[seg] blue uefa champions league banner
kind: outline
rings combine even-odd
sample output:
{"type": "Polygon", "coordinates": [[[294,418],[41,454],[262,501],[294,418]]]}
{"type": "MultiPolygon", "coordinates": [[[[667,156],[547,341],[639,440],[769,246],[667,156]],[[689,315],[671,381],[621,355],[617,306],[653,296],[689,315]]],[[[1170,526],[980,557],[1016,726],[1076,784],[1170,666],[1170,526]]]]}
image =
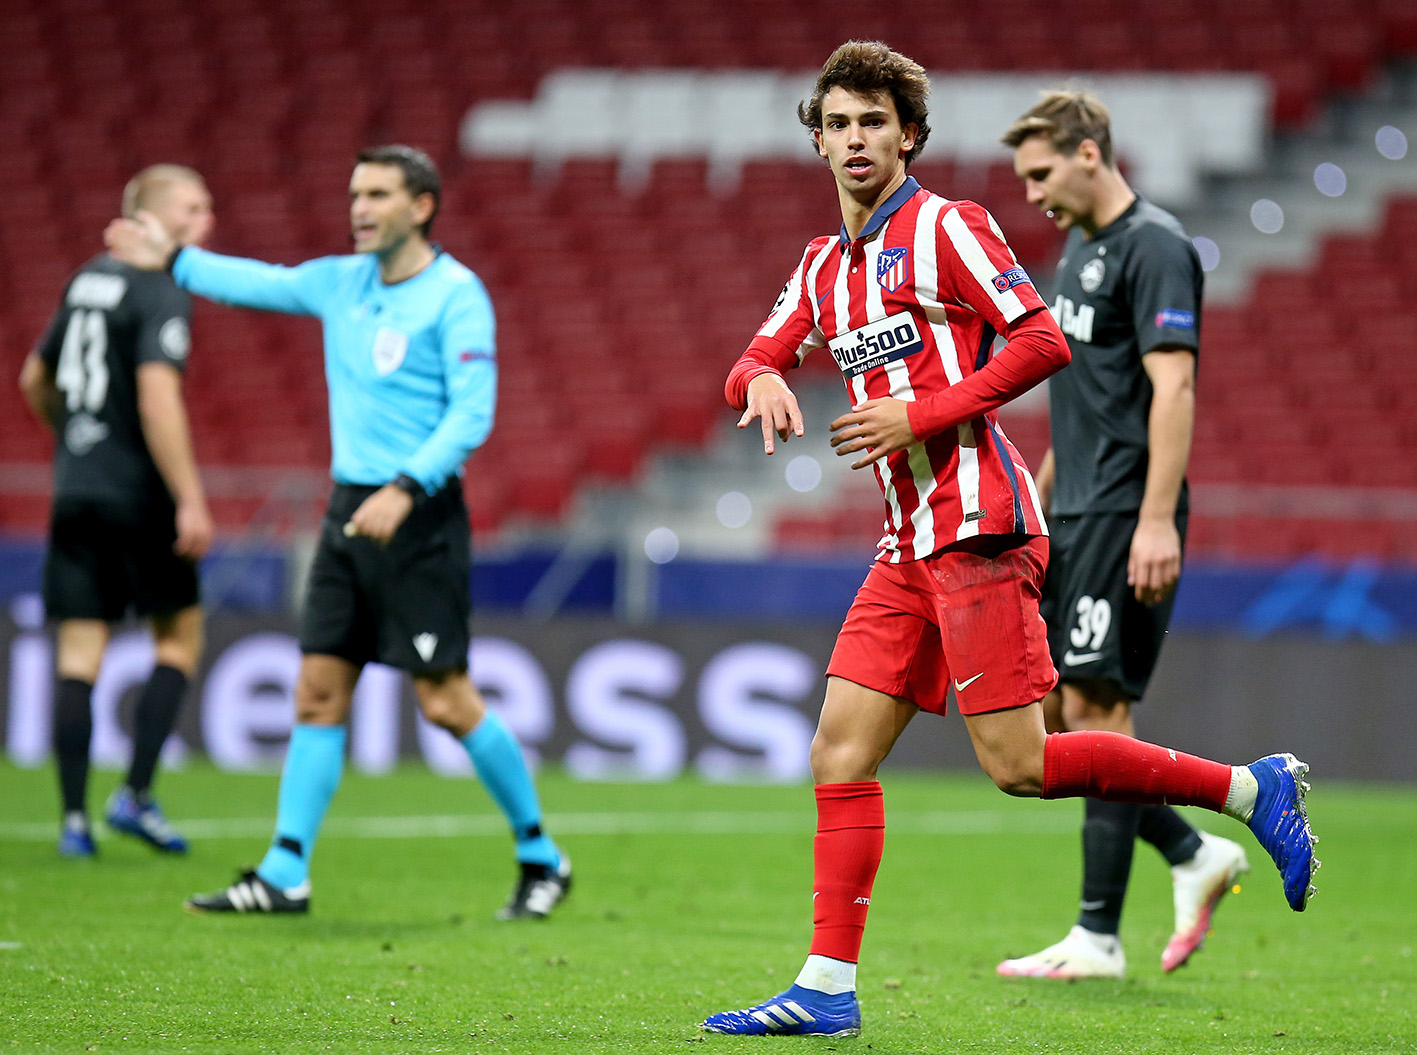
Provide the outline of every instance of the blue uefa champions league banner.
{"type": "MultiPolygon", "coordinates": [[[[1380,564],[1363,558],[1340,563],[1304,558],[1295,562],[1262,565],[1188,561],[1183,576],[1171,627],[1178,632],[1233,633],[1253,640],[1275,635],[1304,635],[1323,639],[1389,642],[1417,636],[1417,567],[1380,564]]],[[[766,622],[839,626],[869,566],[870,552],[854,555],[797,556],[747,561],[682,559],[648,567],[645,615],[673,619],[766,622]]],[[[233,546],[216,552],[203,564],[203,594],[214,609],[254,612],[280,612],[292,595],[291,562],[280,550],[233,546]]],[[[560,576],[556,550],[478,553],[472,576],[473,601],[478,612],[517,613],[549,575],[560,576]]],[[[560,603],[564,612],[609,614],[621,609],[622,559],[613,552],[577,555],[574,578],[561,584],[560,603]]],[[[37,592],[43,556],[42,542],[0,540],[0,601],[37,592]]]]}
{"type": "MultiPolygon", "coordinates": [[[[1290,564],[1264,566],[1189,562],[1183,575],[1171,626],[1177,632],[1233,633],[1249,639],[1296,634],[1335,640],[1391,641],[1417,635],[1417,568],[1386,566],[1364,559],[1341,563],[1306,559],[1290,564]]],[[[868,556],[855,561],[800,558],[771,561],[676,561],[657,569],[658,612],[674,617],[808,619],[840,622],[867,570],[868,556]]]]}
{"type": "MultiPolygon", "coordinates": [[[[607,619],[544,622],[510,621],[479,624],[468,658],[478,688],[517,735],[533,764],[548,760],[585,779],[660,780],[691,773],[718,780],[794,781],[808,779],[808,752],[824,687],[823,671],[833,635],[802,628],[760,635],[730,627],[694,626],[631,628],[607,619]]],[[[301,660],[292,618],[215,615],[209,618],[206,653],[165,756],[174,766],[195,753],[233,771],[278,768],[292,724],[294,688],[301,660]]],[[[446,775],[471,774],[467,753],[454,738],[420,718],[408,679],[393,668],[370,664],[358,683],[350,725],[350,762],[365,772],[385,771],[403,759],[419,758],[446,775]]],[[[40,766],[48,761],[54,684],[52,635],[19,604],[8,619],[0,619],[0,673],[10,691],[0,717],[0,741],[12,763],[40,766]]],[[[147,633],[135,628],[115,634],[94,690],[92,758],[102,768],[127,764],[133,700],[152,668],[153,652],[147,633]]],[[[932,763],[931,753],[916,753],[916,765],[932,763]]]]}
{"type": "Polygon", "coordinates": [[[1182,578],[1172,625],[1179,630],[1234,631],[1253,640],[1279,633],[1313,633],[1330,640],[1353,639],[1386,642],[1417,634],[1417,569],[1386,566],[1367,558],[1338,563],[1308,558],[1286,565],[1262,567],[1239,565],[1188,564],[1182,578]]]}
{"type": "MultiPolygon", "coordinates": [[[[469,657],[473,680],[517,735],[533,765],[553,764],[582,779],[653,781],[693,774],[708,780],[810,782],[809,751],[825,687],[824,671],[836,627],[677,619],[633,626],[604,616],[541,620],[478,618],[469,657]]],[[[1136,713],[1140,735],[1147,739],[1236,764],[1279,750],[1294,751],[1328,779],[1417,781],[1417,710],[1410,706],[1410,686],[1417,681],[1417,641],[1379,644],[1279,635],[1251,642],[1236,634],[1172,633],[1151,687],[1136,713]]],[[[215,613],[208,620],[208,647],[166,754],[170,765],[198,755],[229,771],[278,768],[293,721],[293,690],[301,659],[291,618],[215,613]]],[[[349,761],[359,771],[381,772],[402,761],[419,760],[446,775],[468,775],[469,758],[453,738],[419,718],[408,679],[391,668],[371,664],[360,679],[350,724],[349,761]]],[[[0,680],[8,688],[0,712],[0,744],[9,762],[35,768],[48,762],[54,684],[52,638],[33,603],[0,616],[0,680]]],[[[134,701],[153,664],[151,641],[138,629],[116,634],[94,691],[93,757],[101,768],[126,765],[134,701]]],[[[978,769],[964,723],[954,714],[920,716],[907,728],[886,767],[978,769]]]]}

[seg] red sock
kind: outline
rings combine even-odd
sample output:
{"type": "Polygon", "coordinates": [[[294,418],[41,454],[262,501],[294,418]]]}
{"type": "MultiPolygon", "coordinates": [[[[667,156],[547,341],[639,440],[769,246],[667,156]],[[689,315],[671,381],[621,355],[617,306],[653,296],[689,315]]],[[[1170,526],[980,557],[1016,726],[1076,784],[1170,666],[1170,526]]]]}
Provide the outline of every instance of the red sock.
{"type": "Polygon", "coordinates": [[[858,961],[872,887],[883,851],[885,818],[881,785],[876,780],[817,785],[818,825],[814,845],[814,934],[810,952],[853,963],[858,961]]]}
{"type": "Polygon", "coordinates": [[[1042,797],[1046,799],[1081,796],[1113,801],[1201,806],[1219,813],[1226,800],[1232,777],[1230,766],[1110,732],[1082,731],[1048,735],[1045,741],[1042,797]]]}

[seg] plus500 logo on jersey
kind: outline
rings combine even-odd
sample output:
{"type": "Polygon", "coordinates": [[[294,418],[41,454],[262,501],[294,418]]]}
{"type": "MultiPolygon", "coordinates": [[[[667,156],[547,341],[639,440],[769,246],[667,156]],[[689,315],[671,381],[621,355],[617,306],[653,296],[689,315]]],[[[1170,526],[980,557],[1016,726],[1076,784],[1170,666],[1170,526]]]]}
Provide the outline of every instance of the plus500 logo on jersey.
{"type": "Polygon", "coordinates": [[[924,345],[914,318],[909,312],[899,312],[840,335],[829,342],[828,346],[845,377],[853,378],[871,369],[889,362],[901,359],[923,349],[924,345]]]}

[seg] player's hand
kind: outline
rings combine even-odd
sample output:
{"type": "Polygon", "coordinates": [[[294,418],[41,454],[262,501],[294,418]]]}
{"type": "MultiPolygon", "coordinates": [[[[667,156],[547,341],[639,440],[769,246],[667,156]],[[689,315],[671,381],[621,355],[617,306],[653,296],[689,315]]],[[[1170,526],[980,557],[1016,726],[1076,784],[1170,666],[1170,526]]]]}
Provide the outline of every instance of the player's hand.
{"type": "Polygon", "coordinates": [[[852,463],[851,469],[860,469],[918,441],[909,424],[906,401],[892,398],[869,399],[855,405],[850,413],[843,415],[832,422],[829,429],[834,433],[830,442],[839,457],[865,449],[870,453],[852,463]]]}
{"type": "Polygon", "coordinates": [[[804,423],[796,397],[783,379],[778,374],[764,373],[756,376],[749,382],[747,390],[747,408],[736,425],[742,429],[755,418],[760,418],[765,452],[770,455],[774,452],[774,434],[784,442],[792,435],[800,437],[804,434],[804,423]]]}
{"type": "Polygon", "coordinates": [[[104,242],[111,254],[125,263],[144,270],[162,270],[176,246],[176,241],[153,213],[140,209],[133,219],[118,219],[110,222],[104,232],[104,242]]]}
{"type": "Polygon", "coordinates": [[[214,538],[214,522],[205,501],[189,501],[178,505],[175,518],[176,540],[172,548],[176,555],[195,562],[205,556],[214,538]]]}
{"type": "Polygon", "coordinates": [[[413,509],[414,498],[393,483],[385,485],[365,499],[355,511],[344,527],[344,534],[348,537],[364,536],[380,544],[387,544],[413,509]]]}
{"type": "Polygon", "coordinates": [[[1037,471],[1034,475],[1035,487],[1041,508],[1046,516],[1051,514],[1051,502],[1056,476],[1056,466],[1053,448],[1050,446],[1046,452],[1037,471]]]}
{"type": "Polygon", "coordinates": [[[1134,532],[1128,562],[1128,583],[1133,589],[1137,600],[1146,605],[1155,605],[1166,599],[1175,588],[1179,579],[1182,557],[1180,536],[1173,519],[1168,518],[1143,518],[1134,532]]]}

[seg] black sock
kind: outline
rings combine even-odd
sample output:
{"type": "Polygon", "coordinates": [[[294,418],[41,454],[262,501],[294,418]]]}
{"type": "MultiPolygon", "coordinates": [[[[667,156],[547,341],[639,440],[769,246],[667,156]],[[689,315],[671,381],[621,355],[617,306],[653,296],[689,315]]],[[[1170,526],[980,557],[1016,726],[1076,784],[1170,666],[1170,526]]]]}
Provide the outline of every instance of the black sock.
{"type": "Polygon", "coordinates": [[[1083,831],[1084,876],[1078,925],[1098,934],[1117,934],[1128,882],[1141,807],[1137,804],[1086,799],[1083,831]]]}
{"type": "Polygon", "coordinates": [[[52,741],[57,767],[64,813],[85,812],[92,724],[91,698],[93,689],[92,683],[72,678],[64,678],[59,681],[54,702],[52,741]]]}
{"type": "Polygon", "coordinates": [[[140,795],[145,795],[151,785],[162,747],[173,729],[187,685],[188,678],[182,671],[169,666],[162,665],[155,667],[136,704],[134,723],[133,754],[126,784],[140,795]]]}
{"type": "Polygon", "coordinates": [[[1137,831],[1138,837],[1155,847],[1165,858],[1171,867],[1187,862],[1201,849],[1202,841],[1197,831],[1169,806],[1159,805],[1145,805],[1142,809],[1137,831]]]}

